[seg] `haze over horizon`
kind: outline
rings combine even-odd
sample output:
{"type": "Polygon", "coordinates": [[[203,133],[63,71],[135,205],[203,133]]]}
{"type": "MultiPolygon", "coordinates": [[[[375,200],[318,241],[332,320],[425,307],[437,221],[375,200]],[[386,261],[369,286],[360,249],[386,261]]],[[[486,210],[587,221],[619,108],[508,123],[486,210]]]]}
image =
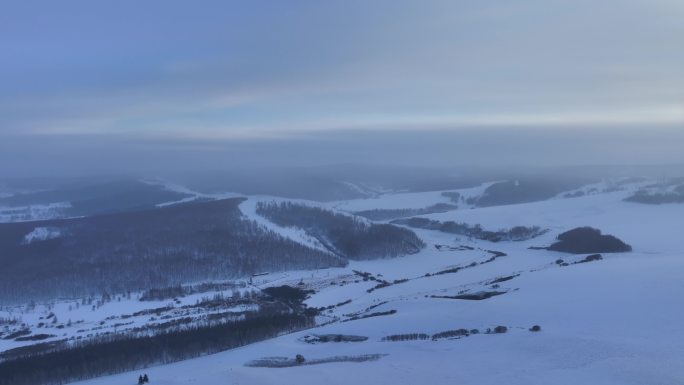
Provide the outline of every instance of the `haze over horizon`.
{"type": "Polygon", "coordinates": [[[684,0],[115,0],[3,0],[0,15],[0,385],[224,385],[228,384],[519,385],[684,385],[684,306],[684,281],[684,0]]]}
{"type": "Polygon", "coordinates": [[[446,1],[223,2],[210,0],[199,5],[176,1],[96,3],[86,1],[50,2],[9,1],[0,15],[0,44],[4,52],[0,67],[0,176],[71,175],[125,172],[153,173],[177,169],[323,165],[353,163],[435,166],[455,165],[504,166],[615,164],[684,164],[684,52],[680,49],[684,30],[684,3],[671,0],[559,1],[527,0],[513,3],[495,0],[478,2],[446,1]]]}

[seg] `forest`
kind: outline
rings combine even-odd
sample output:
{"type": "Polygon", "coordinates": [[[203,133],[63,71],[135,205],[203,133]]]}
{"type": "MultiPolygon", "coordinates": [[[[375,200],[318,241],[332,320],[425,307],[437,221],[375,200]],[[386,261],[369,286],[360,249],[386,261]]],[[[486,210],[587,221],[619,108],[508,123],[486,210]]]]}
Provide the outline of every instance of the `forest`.
{"type": "Polygon", "coordinates": [[[372,220],[379,221],[423,215],[437,213],[441,213],[456,210],[459,206],[443,203],[438,203],[427,207],[415,209],[411,208],[397,209],[376,209],[360,211],[353,213],[356,215],[364,217],[372,220]]]}
{"type": "Polygon", "coordinates": [[[303,312],[292,313],[286,306],[279,311],[260,311],[254,314],[250,314],[243,320],[228,322],[217,325],[201,325],[160,334],[143,336],[108,335],[81,343],[76,343],[65,349],[59,349],[43,353],[0,362],[0,385],[43,385],[60,384],[110,374],[144,368],[156,364],[168,363],[218,352],[274,337],[283,333],[312,327],[315,323],[314,317],[303,312]]]}
{"type": "Polygon", "coordinates": [[[647,204],[659,204],[680,203],[684,203],[684,184],[674,187],[671,191],[663,192],[650,192],[646,190],[640,190],[624,200],[626,201],[647,204]]]}
{"type": "Polygon", "coordinates": [[[408,218],[406,219],[399,219],[391,222],[397,224],[417,228],[433,230],[475,238],[492,242],[509,241],[522,241],[540,236],[548,231],[537,226],[528,227],[522,226],[516,226],[509,229],[505,229],[494,231],[484,230],[479,224],[473,225],[451,221],[442,222],[425,218],[408,218]]]}
{"type": "Polygon", "coordinates": [[[487,188],[481,196],[467,199],[467,203],[472,204],[478,207],[484,207],[513,204],[539,201],[551,198],[563,192],[577,188],[593,181],[589,178],[577,177],[540,177],[538,178],[524,178],[499,182],[493,184],[487,188]]]}
{"type": "Polygon", "coordinates": [[[301,228],[311,236],[317,239],[331,251],[342,257],[354,260],[362,260],[393,257],[416,253],[426,245],[413,231],[389,224],[376,224],[370,223],[360,218],[323,209],[290,202],[274,202],[266,203],[260,202],[257,207],[257,213],[281,226],[301,228]]]}
{"type": "Polygon", "coordinates": [[[608,234],[604,234],[598,229],[587,227],[579,227],[562,233],[557,236],[558,241],[547,248],[550,250],[578,254],[612,252],[627,252],[632,251],[632,247],[616,237],[608,234]]]}
{"type": "Polygon", "coordinates": [[[242,198],[181,204],[159,208],[81,218],[0,224],[0,299],[0,304],[16,303],[47,298],[110,294],[173,286],[187,282],[228,279],[247,276],[257,272],[299,269],[313,269],[346,265],[345,261],[327,252],[310,248],[261,227],[256,222],[244,219],[238,207],[242,198]],[[26,238],[30,234],[41,234],[37,229],[49,229],[42,237],[26,238]]]}

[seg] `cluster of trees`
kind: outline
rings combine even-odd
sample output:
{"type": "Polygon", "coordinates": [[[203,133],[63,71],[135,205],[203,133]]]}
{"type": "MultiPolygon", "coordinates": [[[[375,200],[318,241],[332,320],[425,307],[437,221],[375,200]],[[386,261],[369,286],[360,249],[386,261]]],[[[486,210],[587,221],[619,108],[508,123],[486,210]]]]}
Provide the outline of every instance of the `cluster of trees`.
{"type": "Polygon", "coordinates": [[[672,191],[666,192],[650,192],[646,190],[640,190],[636,192],[631,196],[625,199],[626,201],[647,204],[657,204],[680,203],[684,203],[684,184],[675,187],[672,191]]]}
{"type": "MultiPolygon", "coordinates": [[[[430,335],[423,333],[414,333],[391,335],[382,338],[382,341],[389,341],[394,342],[401,341],[428,340],[430,339],[434,341],[440,339],[454,338],[467,337],[471,335],[478,334],[480,333],[479,329],[469,329],[462,328],[460,329],[448,330],[430,335]]],[[[498,326],[493,329],[489,328],[484,332],[487,334],[502,334],[507,332],[508,328],[505,326],[498,326]]],[[[532,331],[539,331],[542,329],[537,325],[536,325],[529,329],[532,331]]]]}
{"type": "Polygon", "coordinates": [[[395,342],[402,341],[425,340],[430,339],[430,335],[423,333],[407,333],[409,334],[404,334],[390,335],[382,338],[382,341],[388,341],[395,342]]]}
{"type": "Polygon", "coordinates": [[[456,203],[456,204],[461,202],[464,201],[464,197],[458,192],[452,192],[446,191],[448,192],[442,192],[441,195],[450,199],[452,203],[456,203]]]}
{"type": "MultiPolygon", "coordinates": [[[[469,330],[465,329],[455,329],[437,333],[432,335],[432,340],[450,338],[468,337],[471,333],[469,330]]],[[[477,332],[471,334],[478,334],[479,332],[480,331],[475,331],[477,332]]],[[[475,330],[477,329],[472,329],[475,330]]]]}
{"type": "Polygon", "coordinates": [[[488,241],[492,242],[509,241],[521,241],[531,239],[541,235],[549,231],[536,226],[529,227],[523,226],[516,226],[509,229],[504,229],[496,231],[492,231],[484,230],[479,224],[473,225],[451,221],[442,222],[425,218],[409,218],[392,221],[392,223],[411,227],[431,230],[435,230],[447,233],[460,235],[488,241]]]}
{"type": "Polygon", "coordinates": [[[416,253],[426,245],[413,231],[388,224],[370,224],[356,217],[332,212],[321,208],[288,202],[272,202],[268,203],[260,202],[257,206],[257,213],[281,226],[288,227],[298,227],[317,239],[330,250],[336,254],[348,259],[359,260],[392,257],[416,253]]]}
{"type": "Polygon", "coordinates": [[[238,288],[246,288],[246,282],[203,282],[203,283],[192,285],[185,285],[177,284],[177,285],[160,288],[151,288],[143,291],[139,299],[141,301],[150,301],[171,299],[199,293],[205,293],[211,291],[219,291],[234,290],[238,288]]]}
{"type": "Polygon", "coordinates": [[[299,288],[293,287],[286,285],[279,286],[269,287],[262,290],[263,293],[273,298],[289,305],[296,305],[302,303],[308,295],[314,293],[310,290],[304,290],[299,288]]]}
{"type": "Polygon", "coordinates": [[[13,325],[20,323],[20,319],[19,319],[15,317],[0,317],[0,326],[13,325]]]}
{"type": "Polygon", "coordinates": [[[549,199],[563,192],[580,187],[592,181],[591,179],[585,178],[553,177],[546,178],[525,178],[495,183],[488,187],[481,196],[472,198],[467,200],[468,203],[483,207],[532,202],[549,199]]]}
{"type": "Polygon", "coordinates": [[[440,275],[457,273],[464,269],[468,269],[473,268],[479,265],[490,263],[494,261],[498,258],[507,256],[507,254],[503,252],[492,250],[483,250],[491,254],[491,257],[485,260],[478,263],[474,261],[467,265],[458,266],[442,270],[435,273],[427,273],[423,276],[428,277],[434,275],[440,275]]]}
{"type": "Polygon", "coordinates": [[[142,368],[155,364],[173,362],[230,349],[277,336],[282,333],[311,327],[315,325],[314,317],[293,313],[281,314],[262,314],[248,315],[246,319],[212,326],[200,326],[146,337],[105,336],[67,348],[36,355],[22,357],[0,363],[0,385],[36,385],[59,384],[86,379],[102,375],[123,372],[142,368]]]}
{"type": "Polygon", "coordinates": [[[567,231],[557,236],[558,241],[547,248],[550,250],[578,254],[610,252],[628,252],[632,250],[632,247],[621,240],[612,235],[602,234],[600,230],[589,227],[580,227],[567,231]]]}
{"type": "Polygon", "coordinates": [[[375,317],[383,316],[392,315],[397,313],[397,310],[393,309],[390,309],[392,310],[377,312],[366,314],[353,316],[349,318],[342,321],[343,322],[355,321],[357,320],[375,317]]]}
{"type": "Polygon", "coordinates": [[[308,335],[302,338],[301,340],[307,343],[313,344],[318,343],[326,343],[333,342],[337,343],[342,342],[362,342],[368,340],[368,337],[364,336],[354,335],[332,334],[319,335],[313,334],[315,335],[308,335]]]}
{"type": "Polygon", "coordinates": [[[144,291],[141,295],[139,299],[141,301],[155,301],[168,299],[180,297],[190,294],[190,293],[186,286],[184,286],[179,284],[177,285],[161,288],[152,288],[144,291]]]}
{"type": "MultiPolygon", "coordinates": [[[[156,287],[170,287],[185,282],[204,280],[222,280],[250,275],[256,272],[298,269],[314,269],[345,265],[345,261],[331,254],[305,246],[266,229],[256,223],[243,218],[238,206],[242,199],[228,199],[216,201],[190,203],[160,208],[90,217],[22,223],[0,223],[0,303],[25,302],[31,299],[44,299],[58,297],[86,296],[96,292],[122,293],[156,287]],[[58,238],[27,244],[23,243],[24,236],[36,228],[46,226],[59,228],[62,235],[58,238]]],[[[398,241],[394,233],[379,231],[378,240],[384,235],[392,241],[398,241]]],[[[344,245],[345,234],[340,234],[340,246],[344,245]]]]}
{"type": "Polygon", "coordinates": [[[437,213],[442,213],[458,209],[458,207],[454,205],[443,203],[439,203],[424,208],[414,209],[410,208],[398,209],[375,209],[356,212],[353,214],[367,218],[371,220],[379,221],[410,217],[419,215],[423,215],[437,213]]]}
{"type": "Polygon", "coordinates": [[[507,293],[504,291],[481,291],[473,293],[467,293],[461,294],[454,296],[447,296],[431,295],[430,298],[454,299],[467,300],[484,300],[496,296],[501,295],[507,293]]]}
{"type": "Polygon", "coordinates": [[[247,363],[246,366],[268,368],[281,368],[305,365],[311,365],[342,362],[362,362],[378,360],[386,355],[383,354],[368,354],[349,356],[336,356],[312,359],[306,359],[301,354],[297,354],[294,358],[282,357],[270,357],[254,360],[247,363]]]}

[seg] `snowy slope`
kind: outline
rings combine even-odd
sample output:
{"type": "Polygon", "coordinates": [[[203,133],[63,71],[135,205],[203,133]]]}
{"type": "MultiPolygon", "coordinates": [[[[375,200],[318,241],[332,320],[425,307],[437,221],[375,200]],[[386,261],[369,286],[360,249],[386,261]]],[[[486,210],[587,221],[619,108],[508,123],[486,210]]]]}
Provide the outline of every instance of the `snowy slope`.
{"type": "MultiPolygon", "coordinates": [[[[373,198],[365,199],[359,199],[328,203],[329,206],[339,210],[352,212],[376,209],[418,209],[439,203],[452,203],[448,197],[442,195],[442,191],[431,191],[427,192],[403,193],[386,193],[373,198]]],[[[466,199],[472,197],[480,196],[485,190],[495,182],[489,182],[476,187],[449,191],[457,192],[466,199]]]]}
{"type": "MultiPolygon", "coordinates": [[[[684,384],[684,330],[680,326],[684,313],[680,298],[684,293],[684,245],[679,234],[684,226],[684,205],[643,205],[621,201],[629,192],[618,191],[573,198],[427,215],[432,219],[462,221],[493,229],[522,225],[536,225],[552,229],[547,235],[527,241],[494,243],[460,239],[437,231],[416,230],[429,246],[422,253],[402,258],[351,263],[349,267],[311,272],[287,272],[263,282],[262,286],[303,283],[318,291],[307,301],[310,306],[321,307],[352,301],[324,312],[320,320],[323,326],[198,359],[85,381],[81,385],[133,384],[139,373],[147,372],[152,383],[173,385],[184,384],[366,384],[546,384],[684,384]],[[560,258],[571,263],[584,257],[542,250],[528,250],[529,246],[547,245],[561,231],[587,224],[619,237],[634,247],[633,253],[605,254],[603,260],[562,267],[553,262],[560,258]],[[261,368],[244,366],[251,360],[274,356],[293,357],[298,353],[310,360],[336,356],[385,355],[374,361],[329,363],[282,368],[261,368]],[[434,333],[461,328],[485,330],[499,325],[508,326],[507,334],[480,334],[454,339],[394,342],[380,341],[385,336],[406,333],[434,333]],[[306,335],[333,333],[367,336],[366,342],[308,344],[299,340],[306,335]],[[431,297],[494,290],[506,293],[479,301],[431,297]],[[354,269],[391,282],[404,279],[409,280],[368,292],[378,282],[362,279],[354,269]],[[343,322],[353,317],[392,310],[397,313],[343,322]],[[538,323],[543,331],[534,334],[526,329],[538,323]],[[493,260],[491,249],[508,254],[493,260]],[[516,275],[511,279],[492,285],[494,279],[516,275]],[[456,273],[434,274],[458,267],[462,268],[456,273]],[[434,245],[448,245],[455,248],[438,250],[434,245]]],[[[387,207],[398,208],[407,197],[377,198],[334,206],[348,211],[380,207],[378,199],[387,207]]],[[[439,193],[422,193],[426,199],[410,207],[422,207],[440,198],[439,193]]],[[[252,216],[247,205],[242,208],[252,216]]]]}
{"type": "MultiPolygon", "coordinates": [[[[199,322],[211,314],[226,312],[239,312],[253,310],[254,306],[244,305],[228,308],[224,307],[206,308],[198,307],[189,311],[182,308],[194,305],[199,301],[219,295],[228,297],[232,296],[234,290],[243,293],[251,289],[242,281],[243,288],[236,288],[232,290],[214,290],[184,296],[176,299],[139,301],[140,293],[133,293],[129,296],[123,295],[114,297],[111,301],[100,303],[96,300],[85,303],[78,299],[59,299],[51,302],[0,308],[0,318],[16,320],[33,330],[33,334],[45,334],[50,336],[37,342],[51,342],[63,339],[86,339],[101,333],[125,333],[140,327],[159,325],[167,321],[189,317],[195,318],[199,322]],[[162,312],[165,317],[155,317],[145,310],[167,308],[171,310],[162,312]]],[[[19,341],[11,339],[0,338],[0,352],[16,348],[35,344],[35,341],[19,341]]]]}
{"type": "MultiPolygon", "coordinates": [[[[265,202],[296,201],[292,200],[267,196],[250,196],[248,199],[241,203],[239,207],[244,216],[248,219],[255,221],[264,228],[275,232],[285,237],[313,248],[328,252],[328,250],[315,238],[308,235],[304,230],[293,227],[284,227],[276,224],[256,213],[256,207],[259,202],[265,202]]],[[[313,202],[300,200],[299,203],[308,204],[313,204],[313,202]]]]}

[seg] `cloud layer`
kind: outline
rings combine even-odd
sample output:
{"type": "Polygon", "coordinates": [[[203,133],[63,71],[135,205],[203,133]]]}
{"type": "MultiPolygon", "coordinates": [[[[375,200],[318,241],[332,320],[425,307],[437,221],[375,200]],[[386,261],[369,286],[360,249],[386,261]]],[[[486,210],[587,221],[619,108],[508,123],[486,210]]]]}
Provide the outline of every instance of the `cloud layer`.
{"type": "Polygon", "coordinates": [[[0,16],[0,43],[4,54],[0,66],[0,137],[30,148],[29,141],[50,137],[54,146],[65,147],[69,137],[118,137],[140,145],[153,141],[294,139],[311,132],[402,131],[437,131],[541,128],[549,130],[572,127],[616,130],[654,127],[680,131],[684,125],[684,4],[673,0],[549,0],[419,1],[398,0],[362,1],[204,1],[198,4],[181,1],[54,2],[19,0],[6,3],[0,16]]]}

